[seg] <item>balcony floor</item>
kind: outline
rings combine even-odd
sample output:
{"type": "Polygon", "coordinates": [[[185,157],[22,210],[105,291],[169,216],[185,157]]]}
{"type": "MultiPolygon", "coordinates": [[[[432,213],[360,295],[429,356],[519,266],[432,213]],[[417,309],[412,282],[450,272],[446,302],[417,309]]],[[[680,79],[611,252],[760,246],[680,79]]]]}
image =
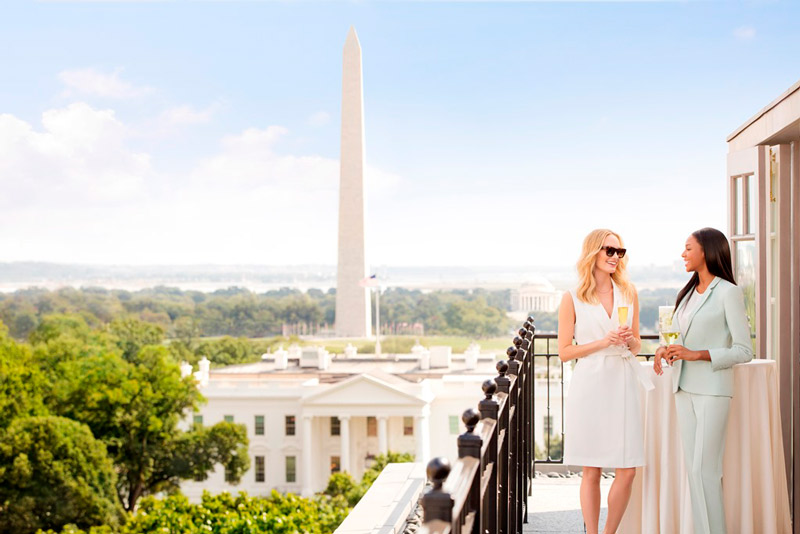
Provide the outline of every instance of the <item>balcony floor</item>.
{"type": "MultiPolygon", "coordinates": [[[[583,533],[584,531],[579,498],[580,478],[549,478],[545,476],[540,476],[534,479],[529,505],[528,523],[524,525],[523,532],[528,533],[544,534],[583,533]]],[[[601,479],[601,498],[600,531],[605,521],[607,512],[606,508],[608,491],[614,479],[601,479]]]]}

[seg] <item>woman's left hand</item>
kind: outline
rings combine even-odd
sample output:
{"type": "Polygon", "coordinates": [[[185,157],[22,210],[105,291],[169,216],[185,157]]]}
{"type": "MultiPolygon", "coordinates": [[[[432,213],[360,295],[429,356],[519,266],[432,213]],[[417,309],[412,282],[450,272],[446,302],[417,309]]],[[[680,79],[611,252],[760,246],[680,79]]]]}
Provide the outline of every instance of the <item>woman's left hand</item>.
{"type": "Polygon", "coordinates": [[[633,332],[631,327],[627,325],[619,327],[617,331],[623,341],[627,344],[633,339],[633,332]]]}
{"type": "Polygon", "coordinates": [[[695,361],[700,359],[700,351],[692,351],[681,345],[673,344],[668,347],[666,358],[670,365],[671,365],[677,360],[695,361]]]}

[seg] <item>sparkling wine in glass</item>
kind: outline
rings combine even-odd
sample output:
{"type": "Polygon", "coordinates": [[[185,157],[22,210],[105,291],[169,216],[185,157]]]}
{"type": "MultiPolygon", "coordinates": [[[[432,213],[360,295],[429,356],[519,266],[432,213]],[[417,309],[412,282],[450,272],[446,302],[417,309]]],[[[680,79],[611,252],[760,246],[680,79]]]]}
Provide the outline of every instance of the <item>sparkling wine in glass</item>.
{"type": "Polygon", "coordinates": [[[628,306],[621,306],[617,307],[618,315],[619,326],[624,326],[627,324],[628,312],[628,306]]]}
{"type": "MultiPolygon", "coordinates": [[[[624,326],[627,324],[628,312],[629,309],[628,306],[617,306],[618,317],[618,321],[620,326],[624,326]]],[[[621,347],[627,347],[627,343],[624,342],[619,345],[621,347]]]]}
{"type": "Polygon", "coordinates": [[[680,335],[680,334],[673,322],[673,311],[668,307],[659,307],[659,330],[667,345],[670,345],[676,342],[680,335]]]}
{"type": "Polygon", "coordinates": [[[679,332],[675,331],[662,331],[662,334],[668,346],[676,342],[680,334],[679,332]]]}

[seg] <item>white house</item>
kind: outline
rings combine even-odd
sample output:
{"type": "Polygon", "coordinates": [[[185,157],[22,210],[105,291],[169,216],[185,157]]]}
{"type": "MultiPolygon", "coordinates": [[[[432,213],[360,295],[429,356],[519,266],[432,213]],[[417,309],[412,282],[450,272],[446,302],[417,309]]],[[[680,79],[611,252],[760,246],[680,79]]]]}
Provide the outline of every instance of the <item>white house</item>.
{"type": "Polygon", "coordinates": [[[339,356],[332,358],[325,351],[305,348],[299,357],[282,351],[260,362],[209,370],[203,365],[196,375],[207,404],[192,416],[195,422],[211,425],[224,420],[245,424],[248,432],[251,467],[237,486],[229,484],[220,468],[204,481],[185,481],[181,489],[191,500],[199,500],[203,491],[246,491],[253,495],[266,495],[273,489],[307,495],[323,490],[331,473],[341,470],[360,478],[374,456],[387,450],[414,453],[418,461],[425,462],[434,455],[457,459],[457,435],[465,430],[459,416],[468,408],[476,408],[482,397],[482,381],[497,376],[494,354],[451,355],[448,347],[435,347],[430,351],[417,349],[414,354],[377,358],[369,356],[339,356]]]}

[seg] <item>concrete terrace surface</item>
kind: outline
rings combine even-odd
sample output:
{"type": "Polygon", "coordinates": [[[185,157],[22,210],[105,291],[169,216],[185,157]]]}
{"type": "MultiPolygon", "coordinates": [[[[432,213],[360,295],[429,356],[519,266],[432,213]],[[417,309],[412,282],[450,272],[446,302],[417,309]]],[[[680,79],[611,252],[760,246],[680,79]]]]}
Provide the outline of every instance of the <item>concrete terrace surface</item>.
{"type": "MultiPolygon", "coordinates": [[[[533,480],[532,493],[528,503],[529,508],[528,523],[524,525],[523,532],[541,534],[584,533],[583,521],[580,509],[580,488],[581,478],[549,478],[545,476],[538,476],[533,480]]],[[[613,478],[602,478],[601,483],[601,498],[600,531],[605,523],[607,512],[607,497],[613,478]]]]}

